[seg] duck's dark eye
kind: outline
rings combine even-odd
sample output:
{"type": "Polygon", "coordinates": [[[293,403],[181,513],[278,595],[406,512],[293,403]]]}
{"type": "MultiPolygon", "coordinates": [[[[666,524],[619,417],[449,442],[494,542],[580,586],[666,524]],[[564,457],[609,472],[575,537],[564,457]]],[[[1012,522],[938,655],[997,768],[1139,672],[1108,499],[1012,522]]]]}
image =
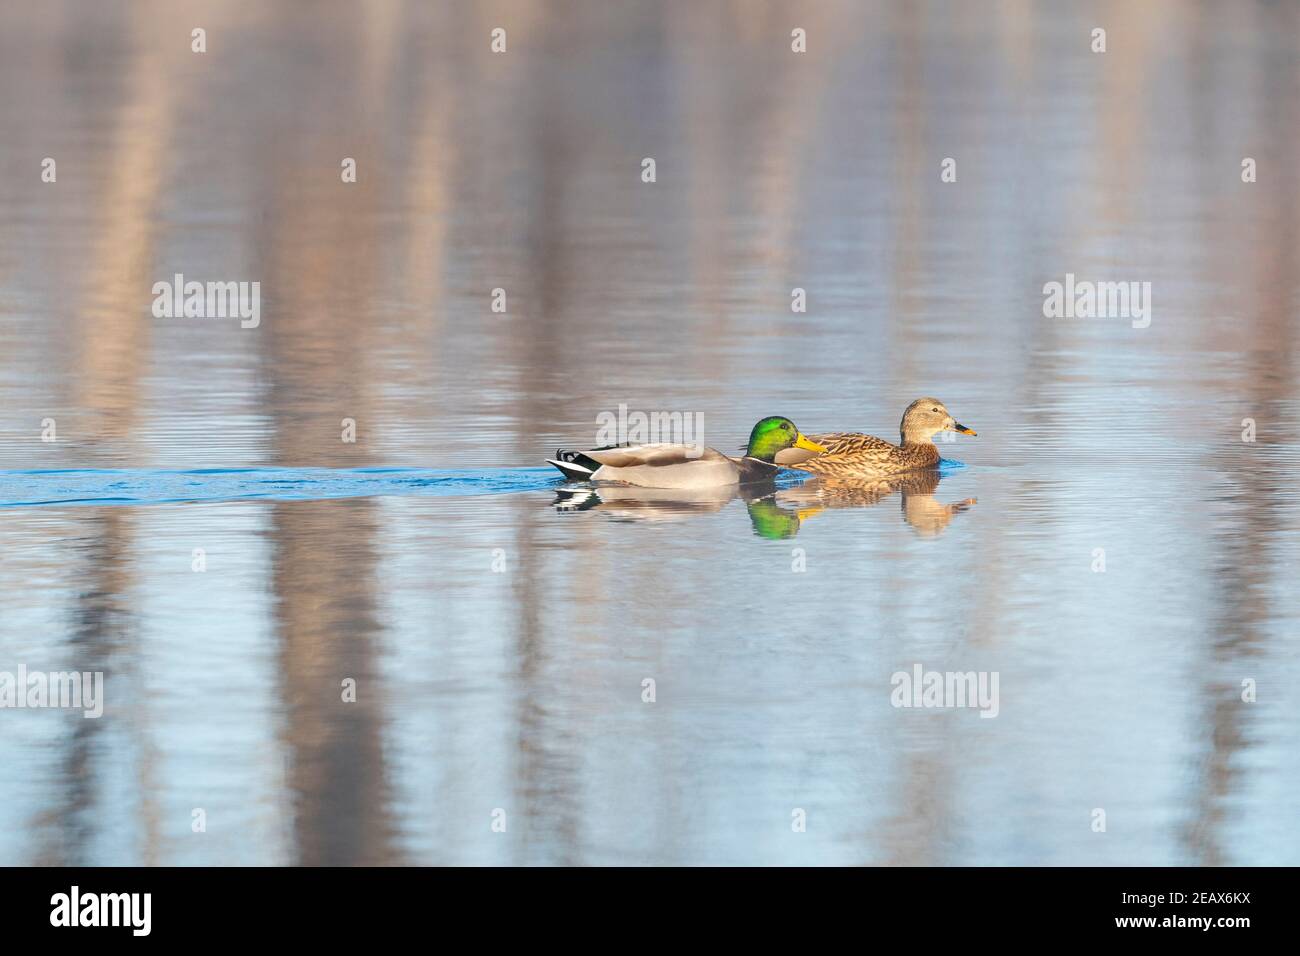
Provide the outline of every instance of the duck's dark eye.
{"type": "Polygon", "coordinates": [[[939,412],[939,408],[935,407],[931,409],[934,412],[939,412]]]}
{"type": "Polygon", "coordinates": [[[786,431],[790,431],[791,427],[789,423],[783,423],[781,427],[786,431]]]}

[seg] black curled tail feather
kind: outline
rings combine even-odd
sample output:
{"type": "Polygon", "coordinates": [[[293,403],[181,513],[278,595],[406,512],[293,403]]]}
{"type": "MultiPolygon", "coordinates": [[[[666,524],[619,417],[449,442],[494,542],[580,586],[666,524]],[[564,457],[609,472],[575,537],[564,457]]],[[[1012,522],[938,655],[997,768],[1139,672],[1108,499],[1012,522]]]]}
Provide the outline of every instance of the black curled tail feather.
{"type": "Polygon", "coordinates": [[[600,463],[584,453],[580,451],[557,449],[555,456],[555,460],[580,466],[589,471],[594,471],[601,467],[600,463]]]}
{"type": "Polygon", "coordinates": [[[547,461],[558,469],[568,480],[581,481],[589,480],[594,472],[601,467],[600,463],[579,451],[558,449],[555,458],[547,461]]]}

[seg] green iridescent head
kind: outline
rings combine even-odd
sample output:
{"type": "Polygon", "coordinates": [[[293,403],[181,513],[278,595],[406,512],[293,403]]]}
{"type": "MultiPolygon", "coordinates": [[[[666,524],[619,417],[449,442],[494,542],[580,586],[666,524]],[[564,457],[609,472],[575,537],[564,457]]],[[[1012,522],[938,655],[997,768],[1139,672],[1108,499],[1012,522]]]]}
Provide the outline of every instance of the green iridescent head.
{"type": "Polygon", "coordinates": [[[759,536],[771,540],[787,539],[796,535],[800,527],[801,521],[798,513],[782,509],[769,499],[762,499],[746,504],[750,516],[754,533],[759,536]]]}
{"type": "Polygon", "coordinates": [[[801,434],[790,419],[778,416],[772,416],[759,421],[751,432],[746,455],[767,462],[772,462],[777,453],[787,448],[797,447],[823,453],[826,448],[811,441],[801,434]]]}

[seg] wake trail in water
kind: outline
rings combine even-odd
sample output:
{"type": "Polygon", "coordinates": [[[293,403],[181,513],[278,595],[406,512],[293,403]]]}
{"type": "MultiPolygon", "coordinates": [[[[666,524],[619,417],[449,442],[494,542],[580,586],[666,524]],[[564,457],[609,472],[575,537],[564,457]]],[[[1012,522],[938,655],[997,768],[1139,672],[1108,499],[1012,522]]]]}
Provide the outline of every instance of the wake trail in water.
{"type": "MultiPolygon", "coordinates": [[[[552,490],[566,482],[550,467],[507,469],[459,470],[371,467],[351,469],[309,468],[209,468],[186,470],[122,469],[62,469],[0,470],[0,508],[69,505],[145,505],[196,502],[253,501],[300,501],[375,496],[474,496],[552,490]]],[[[776,480],[779,488],[803,482],[808,475],[787,470],[776,480]]],[[[960,462],[941,460],[938,471],[944,476],[967,467],[960,462]]]]}
{"type": "Polygon", "coordinates": [[[179,471],[134,469],[93,469],[0,471],[0,508],[60,505],[141,505],[192,502],[250,500],[297,501],[372,496],[428,496],[506,494],[549,489],[558,485],[560,476],[551,468],[456,470],[393,468],[330,469],[326,468],[209,468],[179,471]]]}

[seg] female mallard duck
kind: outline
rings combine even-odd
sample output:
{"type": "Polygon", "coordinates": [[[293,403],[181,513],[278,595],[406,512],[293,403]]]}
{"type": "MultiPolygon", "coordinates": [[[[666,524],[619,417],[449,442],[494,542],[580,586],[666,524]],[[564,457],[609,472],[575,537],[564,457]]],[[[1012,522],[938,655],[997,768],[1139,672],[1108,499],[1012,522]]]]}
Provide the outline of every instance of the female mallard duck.
{"type": "Polygon", "coordinates": [[[795,448],[814,454],[826,451],[825,447],[804,437],[788,418],[773,416],[759,421],[752,430],[745,456],[734,460],[713,449],[681,444],[649,444],[607,447],[584,452],[559,450],[555,460],[547,460],[570,479],[581,481],[610,481],[643,487],[692,489],[741,484],[770,479],[782,469],[773,462],[778,453],[795,448]]]}
{"type": "Polygon", "coordinates": [[[812,436],[812,442],[826,447],[826,453],[814,456],[802,450],[790,449],[778,453],[775,460],[778,465],[828,477],[849,479],[874,478],[935,466],[941,459],[932,437],[938,432],[949,431],[974,436],[976,432],[956,422],[941,401],[926,397],[912,402],[905,411],[900,426],[901,443],[896,446],[880,438],[858,433],[826,433],[812,436]]]}

